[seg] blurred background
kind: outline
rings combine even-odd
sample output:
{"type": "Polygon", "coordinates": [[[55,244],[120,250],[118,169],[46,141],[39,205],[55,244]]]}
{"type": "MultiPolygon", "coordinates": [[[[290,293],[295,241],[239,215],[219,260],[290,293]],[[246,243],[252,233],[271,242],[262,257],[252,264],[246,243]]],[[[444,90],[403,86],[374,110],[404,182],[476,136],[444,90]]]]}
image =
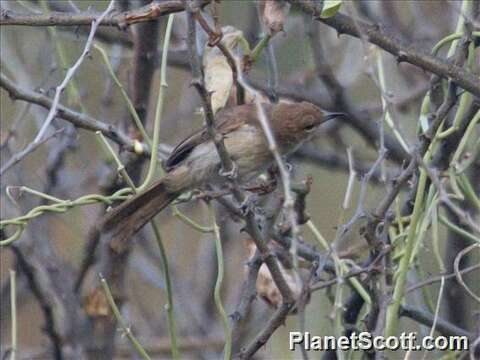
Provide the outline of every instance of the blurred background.
{"type": "MultiPolygon", "coordinates": [[[[374,172],[366,189],[363,208],[369,214],[383,197],[390,182],[408,161],[407,148],[416,144],[422,102],[432,83],[432,74],[407,63],[398,63],[394,57],[365,41],[342,34],[292,6],[282,25],[245,75],[245,80],[271,100],[314,102],[325,110],[346,112],[350,119],[336,121],[322,127],[322,134],[289,159],[294,180],[301,182],[311,175],[312,185],[306,200],[307,211],[316,227],[342,258],[351,259],[359,266],[367,261],[370,251],[361,231],[367,220],[360,217],[345,236],[338,237],[338,226],[346,223],[356,213],[363,175],[374,165],[381,144],[379,129],[387,109],[400,137],[384,125],[387,160],[374,172]],[[357,173],[349,208],[342,210],[349,174],[348,148],[357,173]],[[407,149],[398,139],[406,140],[407,149]]],[[[104,203],[73,207],[62,213],[45,213],[29,221],[14,244],[0,248],[1,354],[8,354],[11,338],[10,282],[9,269],[15,269],[19,359],[78,358],[79,350],[111,314],[95,301],[99,272],[111,269],[106,278],[115,289],[123,318],[153,358],[171,358],[166,307],[167,297],[158,248],[150,228],[146,228],[121,256],[107,253],[94,224],[106,212],[104,203]]],[[[223,326],[212,296],[218,271],[211,217],[204,200],[195,200],[177,205],[180,212],[208,229],[202,232],[185,222],[170,208],[160,214],[157,219],[168,258],[173,291],[180,358],[220,358],[224,342],[223,326]]],[[[24,186],[58,198],[74,200],[88,194],[110,195],[123,186],[115,165],[92,131],[79,128],[57,116],[47,131],[48,140],[1,174],[1,220],[17,217],[48,201],[18,187],[7,197],[7,186],[24,186]]],[[[1,26],[1,73],[20,88],[52,98],[58,85],[84,50],[90,26],[1,26]]],[[[159,88],[161,53],[167,20],[166,15],[155,21],[120,28],[100,26],[93,42],[105,50],[114,72],[151,135],[159,88]]],[[[401,41],[427,53],[444,37],[454,32],[462,12],[462,1],[343,1],[339,11],[351,17],[381,26],[401,41]]],[[[187,20],[185,12],[178,12],[174,19],[167,69],[164,107],[160,127],[161,156],[165,156],[177,142],[203,125],[200,98],[190,83],[192,78],[186,44],[187,20]]],[[[93,47],[60,97],[60,103],[78,113],[86,114],[140,140],[124,99],[97,48],[93,47]]],[[[250,239],[240,222],[214,200],[217,224],[220,228],[225,270],[221,296],[227,315],[235,312],[246,276],[250,239]]],[[[291,315],[254,357],[283,360],[303,357],[300,351],[288,352],[288,331],[302,328],[316,335],[333,335],[334,286],[311,293],[303,316],[291,315]]],[[[47,117],[48,109],[16,99],[0,88],[1,167],[32,142],[47,117]]],[[[435,243],[428,225],[407,283],[407,287],[442,272],[451,272],[455,256],[472,242],[439,224],[435,243]]],[[[220,25],[236,27],[253,48],[267,31],[264,13],[255,1],[223,1],[218,4],[220,25]]],[[[479,304],[452,280],[443,291],[439,315],[467,332],[478,332],[479,304]]],[[[51,12],[104,11],[110,2],[103,1],[1,1],[2,10],[34,15],[51,12]]],[[[248,345],[276,310],[258,295],[234,338],[234,353],[248,345]]],[[[133,154],[110,141],[136,183],[144,179],[149,159],[133,154]]],[[[408,303],[419,309],[435,309],[440,283],[407,294],[408,303]]],[[[137,358],[126,337],[116,329],[116,358],[137,358]]],[[[400,330],[429,334],[430,328],[403,316],[400,330]]],[[[115,1],[115,10],[121,12],[149,5],[149,1],[115,1]]],[[[326,254],[308,226],[301,226],[301,238],[326,254]]],[[[478,270],[465,275],[464,281],[479,294],[478,270]]],[[[471,181],[478,196],[480,160],[472,165],[471,181]]],[[[198,26],[197,46],[201,57],[209,36],[198,26]]],[[[478,251],[472,251],[463,266],[479,264],[478,251]]],[[[478,31],[478,3],[468,19],[478,31]]],[[[410,183],[402,192],[395,206],[401,206],[409,194],[410,183]]],[[[2,228],[2,239],[14,234],[15,227],[2,228]]],[[[479,71],[478,46],[475,50],[474,71],[479,71]]],[[[437,55],[446,59],[449,46],[443,46],[437,55]]],[[[244,52],[238,44],[232,51],[240,57],[244,52]]],[[[204,16],[211,21],[210,8],[204,8],[204,16]]],[[[344,299],[348,299],[352,291],[346,285],[344,299]]],[[[314,353],[310,358],[322,358],[323,353],[314,353]]]]}

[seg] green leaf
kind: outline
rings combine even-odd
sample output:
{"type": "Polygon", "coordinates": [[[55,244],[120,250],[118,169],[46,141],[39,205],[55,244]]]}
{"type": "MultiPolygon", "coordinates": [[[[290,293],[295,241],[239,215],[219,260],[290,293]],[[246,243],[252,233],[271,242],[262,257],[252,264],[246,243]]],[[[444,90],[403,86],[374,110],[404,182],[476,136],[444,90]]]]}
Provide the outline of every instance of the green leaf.
{"type": "Polygon", "coordinates": [[[341,6],[342,0],[325,0],[324,3],[321,15],[319,16],[322,18],[328,18],[334,16],[339,10],[341,6]]]}
{"type": "Polygon", "coordinates": [[[421,114],[419,119],[420,121],[421,128],[423,133],[427,132],[429,127],[428,118],[428,116],[424,114],[421,114]]]}

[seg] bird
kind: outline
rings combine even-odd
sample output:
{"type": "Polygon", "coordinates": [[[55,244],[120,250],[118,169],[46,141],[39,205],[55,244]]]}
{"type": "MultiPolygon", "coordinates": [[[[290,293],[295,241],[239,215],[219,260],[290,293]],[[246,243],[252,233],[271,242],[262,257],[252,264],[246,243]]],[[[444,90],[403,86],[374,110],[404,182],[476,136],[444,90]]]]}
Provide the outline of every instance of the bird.
{"type": "MultiPolygon", "coordinates": [[[[144,191],[133,196],[108,212],[100,222],[100,228],[106,233],[122,242],[128,240],[156,215],[183,193],[206,184],[217,186],[225,183],[226,179],[221,173],[221,161],[213,141],[210,137],[206,127],[203,127],[186,138],[177,145],[164,163],[166,174],[144,191]]],[[[215,117],[215,131],[222,136],[227,151],[236,168],[237,181],[241,184],[250,180],[268,168],[275,161],[258,117],[256,104],[243,104],[220,110],[215,117]]],[[[289,155],[314,136],[319,126],[329,120],[342,116],[344,113],[332,113],[324,111],[312,103],[306,102],[291,103],[282,102],[274,104],[262,104],[278,148],[282,156],[289,155]]]]}

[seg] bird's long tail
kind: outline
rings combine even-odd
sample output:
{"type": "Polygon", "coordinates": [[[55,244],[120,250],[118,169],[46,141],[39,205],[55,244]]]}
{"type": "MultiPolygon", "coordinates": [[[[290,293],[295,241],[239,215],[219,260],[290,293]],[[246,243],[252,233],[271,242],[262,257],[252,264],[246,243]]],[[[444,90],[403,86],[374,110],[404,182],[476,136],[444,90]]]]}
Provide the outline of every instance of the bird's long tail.
{"type": "Polygon", "coordinates": [[[100,224],[101,231],[106,233],[110,236],[119,244],[124,243],[135,234],[148,222],[157,214],[169,205],[179,194],[168,191],[162,179],[155,183],[148,189],[143,192],[138,194],[116,207],[105,215],[100,224]]]}

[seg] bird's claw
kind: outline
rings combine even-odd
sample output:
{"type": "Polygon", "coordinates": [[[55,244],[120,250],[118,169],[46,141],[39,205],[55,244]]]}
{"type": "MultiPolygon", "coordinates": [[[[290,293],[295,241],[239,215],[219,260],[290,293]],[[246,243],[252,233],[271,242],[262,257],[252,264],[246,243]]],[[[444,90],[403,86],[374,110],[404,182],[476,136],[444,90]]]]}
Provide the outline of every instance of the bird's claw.
{"type": "Polygon", "coordinates": [[[225,177],[232,180],[237,178],[238,174],[238,167],[236,163],[232,161],[232,169],[228,170],[228,171],[223,168],[222,166],[220,170],[219,169],[219,174],[223,177],[225,177]]]}
{"type": "Polygon", "coordinates": [[[243,216],[244,215],[245,216],[251,212],[253,212],[255,209],[254,195],[246,195],[242,202],[242,203],[239,204],[239,208],[243,216]]]}

